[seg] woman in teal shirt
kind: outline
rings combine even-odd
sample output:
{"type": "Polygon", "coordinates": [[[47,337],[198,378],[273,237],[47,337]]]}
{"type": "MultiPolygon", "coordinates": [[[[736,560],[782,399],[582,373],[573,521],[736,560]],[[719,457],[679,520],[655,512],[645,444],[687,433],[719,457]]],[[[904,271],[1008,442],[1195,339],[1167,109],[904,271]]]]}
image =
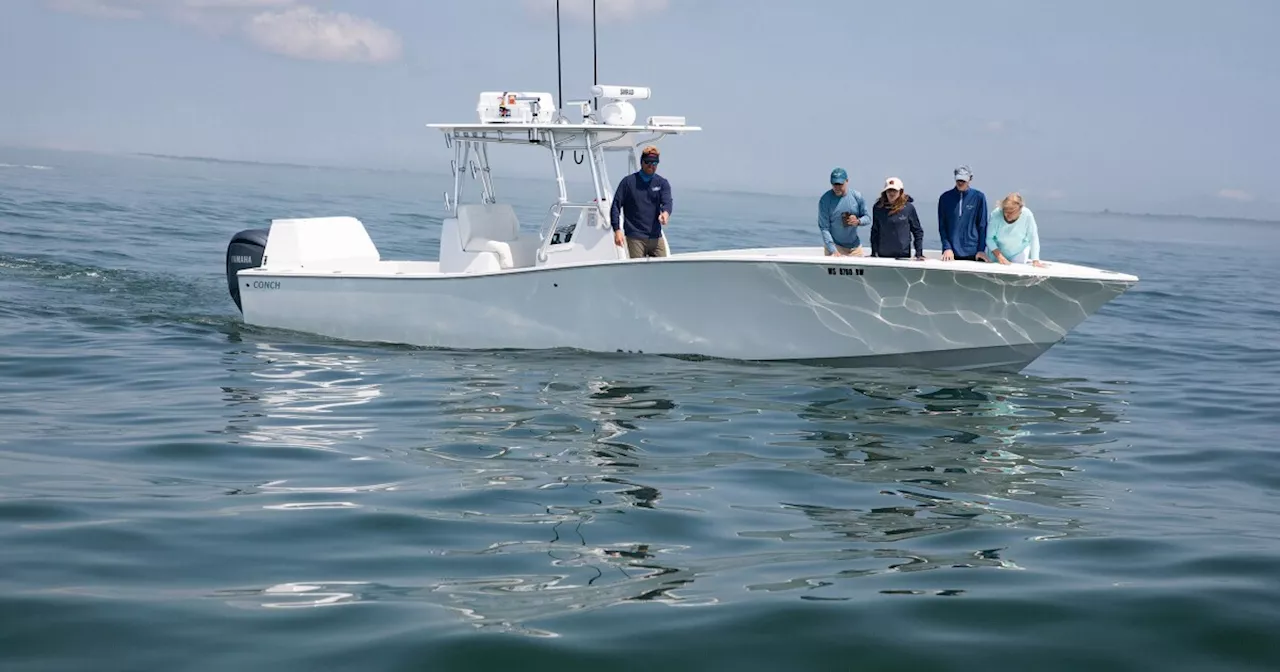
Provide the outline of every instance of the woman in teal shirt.
{"type": "Polygon", "coordinates": [[[1032,211],[1024,206],[1023,199],[1019,193],[1013,192],[1000,201],[998,207],[992,210],[989,219],[987,238],[987,249],[1000,264],[1021,263],[1029,263],[1040,268],[1044,265],[1039,258],[1039,243],[1037,227],[1032,211]]]}

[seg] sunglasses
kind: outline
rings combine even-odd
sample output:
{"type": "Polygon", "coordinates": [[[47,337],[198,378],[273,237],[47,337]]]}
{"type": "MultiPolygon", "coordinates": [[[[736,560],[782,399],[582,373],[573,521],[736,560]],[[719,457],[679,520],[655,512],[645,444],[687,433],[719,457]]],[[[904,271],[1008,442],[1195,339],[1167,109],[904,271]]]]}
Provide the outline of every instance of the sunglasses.
{"type": "Polygon", "coordinates": [[[646,165],[659,165],[659,158],[642,158],[642,163],[646,165]]]}

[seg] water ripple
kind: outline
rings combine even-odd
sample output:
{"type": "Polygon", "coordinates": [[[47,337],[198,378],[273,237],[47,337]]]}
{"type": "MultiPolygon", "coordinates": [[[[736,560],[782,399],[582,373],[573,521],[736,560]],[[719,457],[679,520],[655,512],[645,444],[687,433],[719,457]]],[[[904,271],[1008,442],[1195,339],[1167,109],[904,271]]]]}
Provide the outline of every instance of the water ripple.
{"type": "MultiPolygon", "coordinates": [[[[56,170],[6,170],[1,209],[0,286],[0,669],[377,669],[587,668],[902,669],[1276,669],[1279,456],[1272,448],[1280,352],[1273,336],[1280,272],[1268,255],[1280,229],[1215,222],[1222,237],[1244,232],[1257,242],[1220,275],[1188,274],[1201,260],[1195,223],[1108,217],[1044,229],[1047,255],[1135,272],[1144,282],[1100,311],[1023,375],[840,369],[574,352],[464,352],[351,343],[242,325],[229,301],[220,265],[227,234],[279,215],[322,207],[364,218],[386,256],[429,256],[440,214],[420,202],[425,177],[138,158],[44,159],[4,159],[56,170]]],[[[675,245],[696,250],[725,240],[728,212],[744,221],[749,244],[813,244],[808,200],[689,192],[675,245]]],[[[544,192],[511,187],[521,213],[544,211],[544,192]]]]}

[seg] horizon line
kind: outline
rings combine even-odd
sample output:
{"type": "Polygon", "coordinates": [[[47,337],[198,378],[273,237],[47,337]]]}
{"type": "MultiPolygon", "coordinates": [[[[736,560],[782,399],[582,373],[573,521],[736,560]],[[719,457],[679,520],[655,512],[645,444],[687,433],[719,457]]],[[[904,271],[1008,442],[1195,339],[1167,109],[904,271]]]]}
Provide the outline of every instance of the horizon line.
{"type": "MultiPolygon", "coordinates": [[[[445,173],[420,169],[337,165],[242,159],[195,155],[187,155],[152,152],[95,150],[85,149],[67,149],[35,146],[7,145],[15,149],[22,149],[117,156],[130,156],[201,163],[279,167],[310,170],[314,169],[340,171],[383,173],[448,177],[445,173]]],[[[1043,211],[1064,214],[1087,215],[1111,215],[1150,218],[1176,218],[1206,221],[1227,221],[1274,224],[1280,224],[1280,219],[1237,216],[1215,216],[1165,212],[1140,212],[1110,209],[1088,210],[1058,209],[1046,206],[1043,211]]],[[[805,198],[806,196],[794,192],[744,191],[720,187],[695,187],[689,188],[695,192],[791,198],[805,198]]],[[[540,178],[530,176],[514,175],[507,179],[536,180],[540,178]]]]}

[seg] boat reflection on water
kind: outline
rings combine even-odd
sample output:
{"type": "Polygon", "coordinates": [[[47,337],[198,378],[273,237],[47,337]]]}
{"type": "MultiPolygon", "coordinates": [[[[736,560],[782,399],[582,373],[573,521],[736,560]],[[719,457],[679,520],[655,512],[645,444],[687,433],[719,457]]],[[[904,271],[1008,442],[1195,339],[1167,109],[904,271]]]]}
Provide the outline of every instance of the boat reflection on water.
{"type": "MultiPolygon", "coordinates": [[[[1026,543],[1096,534],[1090,521],[1111,496],[1085,474],[1109,449],[1108,427],[1122,419],[1123,389],[1104,389],[1078,381],[976,373],[954,374],[866,370],[814,374],[812,367],[635,358],[399,351],[378,364],[333,352],[304,354],[263,345],[254,356],[249,384],[229,396],[236,430],[245,440],[322,449],[377,460],[396,487],[355,489],[342,496],[357,508],[320,512],[356,544],[365,514],[431,521],[432,539],[400,542],[420,545],[413,574],[386,583],[307,580],[218,593],[235,601],[275,607],[330,606],[373,601],[411,601],[457,610],[476,626],[551,637],[546,619],[626,603],[651,602],[677,606],[712,606],[770,594],[843,601],[861,593],[957,595],[973,589],[970,571],[1024,569],[1026,543]],[[919,576],[945,577],[944,585],[912,583],[919,576]]],[[[346,550],[380,560],[378,547],[346,550]]],[[[275,485],[273,494],[306,484],[275,485]]]]}
{"type": "Polygon", "coordinates": [[[368,417],[355,414],[354,409],[377,399],[382,395],[381,384],[370,380],[380,372],[366,368],[372,363],[369,358],[319,349],[311,353],[300,347],[289,348],[259,341],[249,353],[229,353],[229,370],[247,381],[235,386],[222,386],[223,398],[237,411],[228,423],[226,432],[252,444],[331,450],[364,438],[378,429],[368,417]]]}

